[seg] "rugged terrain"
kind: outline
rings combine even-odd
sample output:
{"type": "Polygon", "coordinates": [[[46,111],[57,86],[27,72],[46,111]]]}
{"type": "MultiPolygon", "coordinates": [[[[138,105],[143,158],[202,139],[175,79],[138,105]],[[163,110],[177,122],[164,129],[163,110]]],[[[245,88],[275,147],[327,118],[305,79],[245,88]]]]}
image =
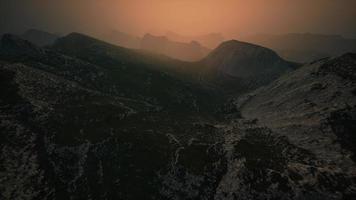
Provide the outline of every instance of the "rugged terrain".
{"type": "Polygon", "coordinates": [[[238,112],[230,116],[231,122],[226,128],[230,134],[225,141],[225,146],[229,158],[228,170],[220,184],[217,194],[218,199],[233,199],[238,196],[239,199],[354,199],[356,194],[355,177],[356,173],[355,162],[355,114],[356,98],[355,94],[356,84],[355,80],[356,54],[346,54],[340,57],[325,59],[313,62],[281,77],[272,83],[253,92],[234,100],[231,107],[238,112]],[[242,116],[237,120],[235,116],[242,116]]]}
{"type": "Polygon", "coordinates": [[[115,46],[77,33],[73,33],[58,40],[48,48],[42,48],[12,35],[4,35],[0,42],[0,163],[0,199],[354,199],[356,194],[354,149],[355,137],[355,82],[356,56],[352,54],[318,61],[295,69],[295,65],[280,58],[272,51],[261,47],[234,41],[225,43],[207,58],[209,65],[203,62],[189,63],[147,53],[115,46]],[[251,85],[236,85],[241,83],[241,74],[251,85]],[[235,73],[228,77],[220,75],[231,70],[235,73]],[[260,82],[256,82],[257,77],[266,77],[260,82]],[[240,87],[246,87],[242,96],[240,87]],[[262,74],[255,75],[260,69],[262,74]]]}

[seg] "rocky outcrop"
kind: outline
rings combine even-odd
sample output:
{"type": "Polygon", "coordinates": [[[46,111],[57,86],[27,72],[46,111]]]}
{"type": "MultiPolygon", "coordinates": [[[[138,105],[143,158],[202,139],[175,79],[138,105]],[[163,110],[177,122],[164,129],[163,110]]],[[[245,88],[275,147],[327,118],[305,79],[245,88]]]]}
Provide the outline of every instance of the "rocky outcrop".
{"type": "Polygon", "coordinates": [[[223,43],[200,62],[200,66],[204,66],[200,71],[200,78],[204,80],[213,81],[218,85],[220,85],[223,90],[231,95],[239,95],[258,88],[271,82],[283,74],[294,70],[299,64],[288,62],[279,57],[276,53],[269,49],[249,43],[241,42],[234,40],[223,43]]]}

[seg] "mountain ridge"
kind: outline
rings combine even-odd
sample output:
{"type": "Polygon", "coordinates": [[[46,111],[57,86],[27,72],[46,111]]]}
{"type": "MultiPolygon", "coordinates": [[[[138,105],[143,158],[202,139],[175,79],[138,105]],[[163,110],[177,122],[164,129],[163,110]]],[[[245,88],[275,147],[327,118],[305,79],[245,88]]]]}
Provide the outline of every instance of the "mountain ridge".
{"type": "MultiPolygon", "coordinates": [[[[0,90],[0,130],[7,130],[1,135],[0,172],[5,178],[0,181],[0,198],[13,199],[20,196],[32,199],[99,199],[104,197],[115,199],[199,199],[207,200],[244,199],[346,199],[355,197],[355,160],[354,137],[356,85],[355,79],[356,57],[353,53],[341,57],[322,59],[283,73],[290,65],[279,65],[264,84],[255,81],[253,86],[241,84],[236,78],[214,76],[220,80],[204,78],[205,66],[202,62],[184,62],[117,46],[80,34],[74,33],[57,41],[53,46],[42,48],[15,36],[7,36],[0,41],[0,90]],[[244,88],[242,93],[237,92],[237,88],[244,88]],[[227,87],[235,88],[232,93],[227,87]]],[[[259,59],[257,69],[266,69],[272,63],[280,59],[273,51],[258,46],[234,41],[225,43],[222,50],[218,49],[218,54],[232,51],[230,59],[237,66],[233,57],[237,56],[248,61],[259,59]]]]}
{"type": "Polygon", "coordinates": [[[36,29],[30,29],[20,35],[20,37],[33,43],[34,44],[35,44],[42,47],[47,46],[53,44],[54,41],[59,38],[59,36],[55,34],[51,33],[36,29]]]}

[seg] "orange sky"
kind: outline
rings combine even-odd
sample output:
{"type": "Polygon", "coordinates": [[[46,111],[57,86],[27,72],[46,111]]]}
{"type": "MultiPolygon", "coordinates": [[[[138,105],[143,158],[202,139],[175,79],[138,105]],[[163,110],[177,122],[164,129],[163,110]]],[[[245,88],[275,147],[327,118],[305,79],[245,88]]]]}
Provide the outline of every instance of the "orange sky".
{"type": "Polygon", "coordinates": [[[221,32],[229,36],[251,33],[274,33],[307,32],[331,34],[343,34],[349,36],[356,36],[356,0],[63,0],[59,1],[47,0],[0,0],[0,13],[1,19],[0,24],[3,29],[16,30],[23,28],[35,27],[60,32],[80,31],[85,32],[99,32],[108,29],[113,29],[140,34],[150,32],[161,34],[169,30],[184,34],[192,35],[213,32],[221,32]]]}

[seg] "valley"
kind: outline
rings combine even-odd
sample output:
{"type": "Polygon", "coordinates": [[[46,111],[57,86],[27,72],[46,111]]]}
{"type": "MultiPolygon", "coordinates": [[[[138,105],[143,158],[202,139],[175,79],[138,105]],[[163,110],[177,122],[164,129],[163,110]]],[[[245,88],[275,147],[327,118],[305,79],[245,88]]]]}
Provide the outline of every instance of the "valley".
{"type": "Polygon", "coordinates": [[[145,51],[129,49],[113,45],[79,33],[72,33],[56,40],[52,45],[41,47],[19,37],[7,34],[0,41],[0,94],[1,165],[0,197],[6,199],[47,199],[237,199],[354,199],[356,194],[356,167],[354,158],[356,89],[356,55],[351,53],[302,65],[284,60],[271,50],[257,45],[236,41],[226,41],[200,61],[192,62],[182,61],[145,51]]]}

